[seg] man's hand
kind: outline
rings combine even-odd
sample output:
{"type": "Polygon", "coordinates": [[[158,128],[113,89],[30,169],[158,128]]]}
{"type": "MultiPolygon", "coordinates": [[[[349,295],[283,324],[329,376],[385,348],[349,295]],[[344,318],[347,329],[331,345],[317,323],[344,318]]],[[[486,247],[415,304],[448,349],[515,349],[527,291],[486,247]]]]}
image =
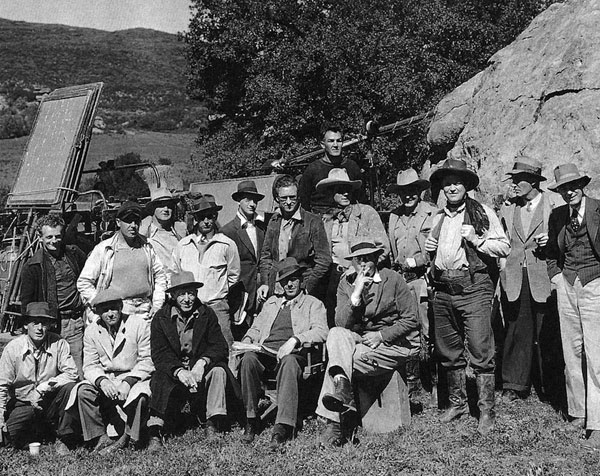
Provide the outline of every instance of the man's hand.
{"type": "Polygon", "coordinates": [[[177,374],[177,378],[182,384],[190,389],[194,389],[194,391],[197,387],[196,381],[191,371],[185,369],[181,369],[177,374]]]}
{"type": "Polygon", "coordinates": [[[265,284],[266,285],[261,285],[257,290],[257,298],[259,302],[263,302],[267,300],[268,294],[269,286],[265,284]]]}
{"type": "Polygon", "coordinates": [[[42,396],[51,390],[52,386],[56,383],[52,381],[47,381],[40,384],[36,387],[36,391],[42,396]]]}
{"type": "Polygon", "coordinates": [[[283,357],[292,353],[296,347],[297,341],[293,336],[292,338],[288,339],[279,349],[277,355],[277,357],[278,361],[283,359],[283,357]]]}
{"type": "Polygon", "coordinates": [[[194,378],[194,380],[196,384],[200,384],[204,378],[206,365],[206,360],[202,359],[199,359],[194,366],[191,371],[192,374],[194,378]]]}
{"type": "Polygon", "coordinates": [[[114,384],[114,383],[107,378],[106,378],[101,381],[100,385],[100,389],[104,394],[108,398],[112,400],[118,399],[119,393],[118,388],[114,384]]]}
{"type": "Polygon", "coordinates": [[[463,224],[461,228],[460,233],[463,239],[470,242],[475,245],[479,244],[480,240],[477,236],[473,226],[471,225],[463,224]]]}
{"type": "Polygon", "coordinates": [[[128,396],[131,389],[131,387],[126,381],[122,381],[118,386],[117,388],[118,396],[118,400],[125,401],[126,401],[128,396]]]}
{"type": "Polygon", "coordinates": [[[363,337],[362,343],[368,346],[373,349],[375,349],[384,342],[381,334],[378,330],[374,332],[367,332],[363,337]]]}
{"type": "Polygon", "coordinates": [[[438,240],[431,236],[429,236],[426,240],[424,246],[426,251],[432,253],[437,251],[438,245],[438,240]]]}
{"type": "Polygon", "coordinates": [[[155,316],[159,309],[152,307],[149,312],[147,317],[146,320],[152,320],[154,316],[155,316]]]}
{"type": "Polygon", "coordinates": [[[539,248],[542,248],[546,246],[548,242],[549,238],[548,234],[546,233],[541,233],[533,237],[534,240],[539,248]]]}
{"type": "Polygon", "coordinates": [[[351,297],[351,302],[360,304],[362,297],[362,293],[366,285],[370,285],[373,281],[373,277],[365,275],[362,270],[357,273],[356,279],[354,283],[354,290],[351,297]]]}

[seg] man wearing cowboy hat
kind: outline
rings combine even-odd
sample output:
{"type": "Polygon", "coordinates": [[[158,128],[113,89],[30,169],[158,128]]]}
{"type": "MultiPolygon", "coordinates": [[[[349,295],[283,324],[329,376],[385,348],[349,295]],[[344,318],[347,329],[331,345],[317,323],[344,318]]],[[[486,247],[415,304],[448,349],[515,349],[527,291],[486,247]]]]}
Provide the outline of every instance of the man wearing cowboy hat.
{"type": "Polygon", "coordinates": [[[123,312],[128,315],[139,314],[150,320],[164,303],[167,278],[165,271],[153,248],[139,232],[142,210],[138,202],[126,201],[119,208],[116,215],[117,231],[112,237],[100,242],[91,252],[77,281],[77,287],[88,310],[88,321],[94,320],[91,302],[99,292],[110,287],[121,290],[123,299],[123,312]]]}
{"type": "Polygon", "coordinates": [[[497,216],[490,208],[467,196],[467,192],[475,189],[479,182],[478,176],[467,168],[465,161],[448,158],[442,166],[433,172],[430,179],[433,186],[443,191],[447,201],[447,206],[435,216],[430,234],[425,243],[425,250],[432,253],[431,275],[434,291],[432,306],[434,314],[435,344],[442,365],[447,371],[450,406],[440,418],[446,423],[468,413],[466,394],[466,379],[467,351],[469,356],[468,361],[475,374],[479,396],[480,417],[477,431],[481,434],[488,434],[495,426],[495,369],[494,356],[495,348],[491,322],[491,309],[494,287],[492,279],[497,269],[496,259],[508,256],[510,249],[510,243],[497,216]]]}
{"type": "MultiPolygon", "coordinates": [[[[546,194],[540,190],[540,182],[547,180],[541,173],[542,165],[538,160],[522,155],[515,160],[512,170],[507,173],[511,182],[513,199],[501,208],[500,219],[511,244],[511,251],[508,257],[502,259],[500,279],[505,303],[504,310],[505,334],[502,363],[503,398],[510,402],[526,396],[530,389],[533,365],[540,384],[538,395],[543,396],[544,383],[542,369],[542,352],[540,334],[546,318],[554,307],[551,297],[551,287],[547,272],[545,249],[548,239],[548,219],[555,202],[546,194]]],[[[549,352],[554,354],[555,348],[549,352]]]]}
{"type": "Polygon", "coordinates": [[[351,383],[356,376],[376,376],[391,372],[398,368],[413,355],[418,355],[420,347],[416,304],[406,283],[400,275],[386,268],[377,270],[377,262],[383,250],[368,238],[360,238],[351,247],[347,259],[352,260],[353,270],[343,275],[338,286],[335,321],[337,327],[331,329],[327,338],[328,363],[316,413],[328,420],[327,428],[321,439],[324,445],[342,445],[346,438],[340,427],[340,413],[356,411],[351,383]]]}
{"type": "Polygon", "coordinates": [[[146,237],[148,241],[153,247],[167,274],[171,274],[177,269],[173,260],[173,251],[179,241],[187,235],[187,228],[185,223],[177,220],[177,213],[176,209],[178,200],[174,197],[169,189],[165,188],[161,188],[151,191],[151,201],[146,204],[146,210],[150,215],[143,219],[140,225],[140,234],[146,237]]]}
{"type": "Polygon", "coordinates": [[[165,423],[172,423],[186,401],[190,402],[191,411],[195,416],[208,419],[208,433],[214,433],[222,429],[223,421],[227,414],[226,401],[226,393],[228,348],[216,315],[213,310],[198,299],[198,289],[202,289],[203,283],[197,281],[190,271],[182,271],[173,275],[171,279],[171,287],[167,290],[171,299],[157,314],[152,323],[151,334],[151,353],[156,369],[151,380],[152,395],[148,425],[150,436],[149,451],[155,451],[162,447],[162,431],[165,423]]]}
{"type": "Polygon", "coordinates": [[[56,322],[57,317],[51,313],[48,303],[42,302],[31,302],[27,306],[24,318],[27,332],[8,343],[0,356],[0,441],[3,432],[7,432],[14,447],[21,448],[31,442],[38,441],[44,436],[57,436],[56,451],[60,454],[65,454],[70,451],[65,442],[75,436],[78,427],[77,416],[65,411],[70,393],[78,378],[77,370],[67,342],[58,335],[49,331],[51,324],[56,322]]]}
{"type": "Polygon", "coordinates": [[[322,215],[322,219],[330,246],[332,261],[329,277],[329,282],[326,300],[326,305],[328,312],[328,322],[331,328],[334,324],[334,320],[336,303],[335,299],[340,276],[350,268],[352,261],[344,259],[349,253],[351,241],[355,241],[360,237],[370,237],[384,252],[381,256],[388,256],[390,247],[386,232],[381,219],[375,209],[368,205],[356,203],[356,196],[362,185],[362,180],[350,180],[346,170],[341,168],[330,169],[329,175],[317,183],[316,191],[332,197],[335,206],[322,215]]]}
{"type": "Polygon", "coordinates": [[[344,158],[342,154],[343,140],[342,130],[338,125],[330,124],[325,124],[322,129],[321,134],[322,138],[320,144],[325,153],[324,156],[316,160],[307,166],[302,175],[298,188],[298,194],[301,205],[306,210],[320,215],[327,212],[331,208],[335,206],[331,196],[325,191],[316,189],[317,183],[328,177],[330,171],[334,168],[340,168],[346,170],[347,175],[353,180],[361,179],[362,171],[356,162],[348,158],[344,158]]]}
{"type": "Polygon", "coordinates": [[[555,182],[547,188],[562,195],[566,205],[554,209],[550,216],[548,228],[549,241],[546,247],[549,278],[556,289],[565,367],[568,412],[575,426],[592,432],[584,445],[600,450],[600,347],[598,343],[600,339],[600,299],[600,235],[598,231],[600,224],[600,202],[586,196],[583,190],[591,180],[589,176],[581,174],[575,164],[569,163],[557,166],[554,170],[555,182]]]}
{"type": "Polygon", "coordinates": [[[265,196],[258,192],[255,182],[251,180],[240,181],[237,187],[237,191],[232,194],[232,199],[239,203],[236,217],[222,228],[221,232],[236,243],[239,255],[241,269],[240,280],[248,296],[246,308],[246,313],[251,316],[256,308],[256,293],[258,274],[258,264],[266,227],[263,216],[257,213],[257,205],[265,196]]]}
{"type": "Polygon", "coordinates": [[[150,328],[147,321],[138,315],[125,315],[122,311],[122,293],[114,288],[108,288],[98,293],[92,301],[94,313],[100,317],[86,327],[84,338],[84,376],[86,381],[77,389],[77,401],[84,441],[95,443],[95,450],[107,454],[127,447],[130,440],[138,444],[146,424],[146,416],[150,392],[150,377],[154,369],[150,351],[150,328]],[[107,437],[106,426],[111,423],[121,436],[113,442],[107,437]],[[120,417],[121,412],[125,414],[126,418],[120,417]]]}
{"type": "MultiPolygon", "coordinates": [[[[430,256],[425,250],[425,242],[431,230],[433,218],[439,211],[435,206],[421,199],[421,194],[431,186],[427,180],[419,179],[417,172],[411,168],[398,172],[397,183],[389,185],[387,192],[398,195],[402,204],[390,212],[388,231],[391,245],[393,266],[404,278],[415,298],[421,330],[421,358],[426,361],[429,357],[433,341],[429,331],[430,327],[428,309],[428,301],[427,284],[425,276],[430,256]]],[[[420,363],[417,359],[407,364],[407,376],[409,391],[412,398],[417,389],[420,372],[420,363]]],[[[434,386],[437,381],[435,367],[434,365],[421,380],[429,380],[432,385],[432,393],[434,393],[434,386]]]]}

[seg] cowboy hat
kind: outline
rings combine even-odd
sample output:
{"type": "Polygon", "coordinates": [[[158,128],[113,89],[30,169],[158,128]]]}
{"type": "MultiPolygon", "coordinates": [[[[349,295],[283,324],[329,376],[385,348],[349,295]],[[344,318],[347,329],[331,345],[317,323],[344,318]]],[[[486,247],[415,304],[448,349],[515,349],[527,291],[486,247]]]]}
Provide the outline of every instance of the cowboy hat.
{"type": "Polygon", "coordinates": [[[554,170],[555,183],[548,186],[548,189],[554,191],[559,187],[564,184],[576,181],[581,181],[581,186],[582,188],[589,184],[592,178],[586,175],[581,175],[576,165],[572,163],[568,163],[557,166],[554,170]]]}
{"type": "Polygon", "coordinates": [[[258,192],[255,182],[251,180],[246,180],[239,183],[238,182],[237,191],[232,194],[232,199],[239,202],[243,198],[243,194],[250,195],[258,201],[262,200],[264,197],[264,195],[258,192]]]}
{"type": "Polygon", "coordinates": [[[430,182],[434,185],[439,188],[444,177],[450,175],[456,175],[462,178],[467,191],[474,190],[479,183],[479,178],[476,173],[469,169],[465,161],[459,159],[447,158],[442,166],[433,172],[430,177],[430,182]]]}
{"type": "Polygon", "coordinates": [[[342,168],[334,168],[329,171],[327,178],[321,180],[317,183],[316,188],[317,191],[325,187],[332,187],[338,185],[343,185],[348,186],[355,190],[359,189],[362,184],[362,180],[350,180],[350,179],[346,170],[342,168]]]}
{"type": "Polygon", "coordinates": [[[509,177],[502,180],[507,181],[511,179],[513,175],[522,174],[526,174],[530,175],[534,177],[540,181],[544,181],[548,179],[541,174],[542,168],[542,163],[535,159],[525,156],[519,156],[515,161],[512,170],[506,173],[509,177]]]}
{"type": "Polygon", "coordinates": [[[286,278],[297,274],[305,269],[305,266],[299,264],[294,257],[287,257],[278,263],[278,270],[276,276],[276,281],[281,281],[286,278]]]}
{"type": "Polygon", "coordinates": [[[23,315],[24,319],[33,318],[45,318],[53,320],[57,320],[57,316],[53,316],[50,312],[49,305],[47,302],[30,302],[26,307],[26,311],[23,315]]]}
{"type": "Polygon", "coordinates": [[[396,184],[392,184],[388,186],[387,193],[401,193],[402,190],[411,187],[417,188],[419,191],[423,191],[430,187],[429,181],[423,179],[419,179],[417,172],[412,168],[408,168],[408,169],[398,172],[397,176],[397,180],[396,184]]]}
{"type": "Polygon", "coordinates": [[[350,254],[345,257],[346,260],[350,260],[357,257],[375,253],[379,255],[385,251],[379,247],[372,241],[368,239],[362,239],[351,246],[350,250],[350,254]]]}
{"type": "Polygon", "coordinates": [[[171,285],[166,291],[170,293],[178,289],[188,287],[199,288],[203,286],[203,283],[196,281],[193,273],[189,271],[181,271],[178,273],[174,273],[171,277],[171,285]]]}

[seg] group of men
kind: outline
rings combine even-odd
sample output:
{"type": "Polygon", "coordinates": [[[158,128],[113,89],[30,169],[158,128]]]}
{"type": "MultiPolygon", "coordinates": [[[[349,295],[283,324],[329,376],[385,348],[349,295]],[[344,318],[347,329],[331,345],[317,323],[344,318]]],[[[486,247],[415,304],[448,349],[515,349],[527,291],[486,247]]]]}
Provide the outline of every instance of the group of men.
{"type": "MultiPolygon", "coordinates": [[[[65,224],[58,215],[42,215],[36,225],[41,247],[23,266],[21,296],[26,333],[10,342],[0,356],[0,428],[18,448],[43,436],[34,433],[41,428],[53,428],[58,452],[65,453],[82,438],[94,451],[109,453],[143,441],[147,431],[150,451],[162,447],[164,434],[180,426],[179,414],[186,403],[210,435],[227,430],[234,417],[244,424],[243,442],[251,443],[260,429],[261,382],[269,375],[276,377],[277,413],[270,441],[276,448],[293,438],[299,426],[299,400],[308,346],[325,343],[328,360],[315,412],[327,422],[322,443],[341,446],[350,436],[341,421],[359,410],[354,397],[354,378],[381,375],[406,366],[409,380],[418,378],[420,362],[431,357],[444,371],[449,402],[440,419],[447,423],[468,413],[465,372],[469,366],[476,378],[479,406],[477,432],[486,435],[495,427],[495,343],[491,316],[496,280],[500,277],[506,336],[503,349],[502,385],[507,402],[526,397],[541,359],[539,341],[543,321],[552,310],[552,290],[556,289],[566,367],[568,409],[574,425],[591,431],[586,444],[600,449],[599,360],[593,341],[596,330],[593,314],[600,270],[599,203],[582,193],[590,179],[570,163],[555,168],[555,183],[548,189],[558,192],[568,204],[558,208],[540,188],[542,165],[526,157],[517,158],[509,175],[514,196],[503,207],[499,215],[467,194],[479,185],[479,177],[461,161],[450,158],[425,181],[413,169],[402,170],[388,192],[399,196],[400,205],[390,213],[387,231],[375,209],[359,202],[363,194],[360,167],[342,156],[342,133],[331,125],[322,132],[323,156],[308,167],[299,182],[289,174],[276,177],[272,192],[278,208],[268,222],[256,211],[263,197],[252,180],[241,181],[232,197],[239,204],[235,219],[218,229],[218,212],[223,208],[208,194],[190,202],[191,232],[176,217],[176,201],[168,190],[157,190],[144,211],[136,202],[125,202],[116,213],[117,232],[94,248],[87,258],[75,247],[62,242],[65,224]],[[441,210],[421,198],[429,187],[442,191],[446,204],[441,210]],[[49,425],[30,425],[36,419],[49,425]]],[[[428,367],[426,372],[436,385],[436,368],[428,367]]]]}

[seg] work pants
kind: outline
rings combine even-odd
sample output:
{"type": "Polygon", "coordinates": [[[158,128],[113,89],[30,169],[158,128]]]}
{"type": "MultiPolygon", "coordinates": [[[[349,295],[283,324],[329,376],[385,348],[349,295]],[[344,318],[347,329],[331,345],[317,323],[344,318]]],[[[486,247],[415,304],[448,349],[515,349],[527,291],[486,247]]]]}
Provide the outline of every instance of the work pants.
{"type": "Polygon", "coordinates": [[[80,380],[83,379],[83,373],[82,369],[83,363],[83,338],[85,326],[84,327],[83,313],[67,315],[61,315],[59,334],[68,342],[70,348],[70,352],[76,365],[80,380]]]}

